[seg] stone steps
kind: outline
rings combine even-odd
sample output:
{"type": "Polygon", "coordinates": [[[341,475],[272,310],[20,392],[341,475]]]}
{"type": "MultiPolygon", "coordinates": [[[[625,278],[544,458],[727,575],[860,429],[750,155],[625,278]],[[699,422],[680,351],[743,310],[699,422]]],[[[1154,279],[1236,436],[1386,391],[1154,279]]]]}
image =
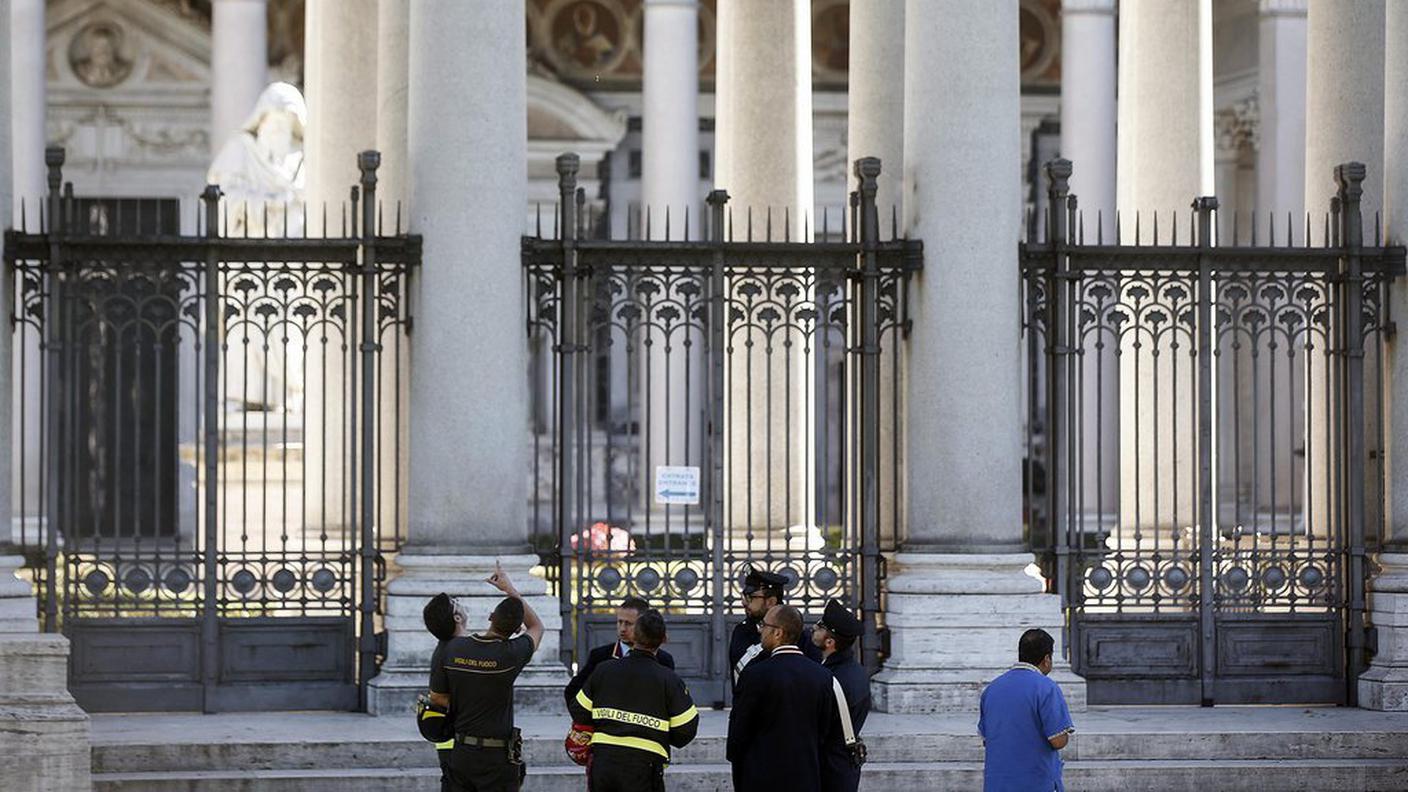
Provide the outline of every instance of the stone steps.
{"type": "MultiPolygon", "coordinates": [[[[1065,771],[1066,787],[1094,792],[1137,790],[1185,790],[1189,792],[1285,789],[1408,790],[1408,767],[1402,759],[1316,759],[1310,760],[1094,760],[1068,762],[1065,771]]],[[[95,774],[94,792],[333,792],[352,788],[411,792],[432,789],[439,772],[431,767],[409,768],[336,768],[313,770],[181,771],[95,774]]],[[[981,762],[870,763],[864,771],[861,790],[896,792],[981,788],[981,762]]],[[[723,792],[732,788],[729,766],[723,764],[675,764],[667,773],[667,787],[678,792],[723,792]]],[[[585,787],[581,769],[570,766],[531,767],[524,792],[577,792],[585,787]]]]}
{"type": "MultiPolygon", "coordinates": [[[[1346,709],[1344,708],[1094,708],[1076,715],[1078,730],[1065,750],[1067,788],[1086,790],[1166,789],[1171,790],[1408,790],[1408,715],[1346,709]]],[[[93,721],[92,762],[94,789],[104,792],[214,792],[358,789],[417,790],[432,788],[438,772],[434,749],[417,735],[411,717],[371,717],[349,713],[244,713],[223,715],[97,715],[93,721]]],[[[867,722],[864,733],[871,755],[862,788],[887,792],[981,788],[982,749],[972,714],[912,716],[876,714],[867,722]]],[[[727,712],[703,711],[699,738],[676,754],[669,773],[669,789],[690,792],[732,789],[725,751],[727,712]]],[[[520,716],[530,777],[526,790],[583,790],[582,770],[568,761],[561,742],[568,723],[561,715],[520,716]]]]}
{"type": "MultiPolygon", "coordinates": [[[[297,771],[331,767],[434,767],[436,760],[428,744],[417,738],[382,740],[340,740],[331,734],[325,739],[292,743],[260,741],[192,743],[95,743],[92,748],[93,772],[108,773],[247,770],[297,771]]],[[[1316,732],[1075,734],[1063,754],[1067,762],[1138,760],[1143,761],[1293,760],[1388,759],[1408,757],[1408,732],[1316,732]]],[[[904,762],[920,756],[935,762],[981,762],[983,749],[977,736],[950,734],[866,735],[872,762],[904,762]]],[[[725,737],[705,734],[674,755],[675,766],[725,763],[725,737]]],[[[531,737],[525,740],[525,755],[531,767],[571,766],[559,737],[531,737]]]]}

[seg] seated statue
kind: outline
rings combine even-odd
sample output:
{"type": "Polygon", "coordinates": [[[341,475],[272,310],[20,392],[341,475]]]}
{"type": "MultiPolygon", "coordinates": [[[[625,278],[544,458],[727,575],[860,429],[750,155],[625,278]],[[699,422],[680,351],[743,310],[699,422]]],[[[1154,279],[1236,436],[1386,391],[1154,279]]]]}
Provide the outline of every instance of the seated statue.
{"type": "MultiPolygon", "coordinates": [[[[206,183],[219,185],[223,193],[221,216],[224,237],[302,237],[304,230],[304,192],[303,145],[307,112],[304,98],[296,87],[278,81],[265,88],[247,121],[230,135],[208,170],[206,183]]],[[[226,410],[301,412],[303,396],[303,339],[292,317],[281,309],[271,316],[254,310],[262,297],[272,294],[274,279],[263,272],[269,268],[250,264],[256,289],[248,290],[233,285],[241,276],[231,271],[222,288],[236,314],[227,318],[225,332],[226,358],[221,364],[226,410]]]]}

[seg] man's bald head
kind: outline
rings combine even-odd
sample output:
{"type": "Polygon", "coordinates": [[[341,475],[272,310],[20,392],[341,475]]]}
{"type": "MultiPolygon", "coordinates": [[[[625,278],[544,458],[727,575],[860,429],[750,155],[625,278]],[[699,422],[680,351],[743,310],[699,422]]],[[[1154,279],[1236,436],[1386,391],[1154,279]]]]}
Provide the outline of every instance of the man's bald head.
{"type": "Polygon", "coordinates": [[[799,645],[803,624],[802,616],[796,608],[789,605],[776,605],[767,613],[767,621],[777,626],[781,633],[781,643],[795,646],[799,645]]]}

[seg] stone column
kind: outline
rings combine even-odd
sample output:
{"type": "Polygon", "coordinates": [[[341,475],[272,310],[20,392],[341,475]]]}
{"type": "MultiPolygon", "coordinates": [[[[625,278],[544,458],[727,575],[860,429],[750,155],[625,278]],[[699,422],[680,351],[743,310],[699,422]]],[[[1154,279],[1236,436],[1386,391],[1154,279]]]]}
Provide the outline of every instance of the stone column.
{"type": "MultiPolygon", "coordinates": [[[[1389,368],[1385,373],[1390,414],[1387,430],[1389,475],[1386,504],[1387,530],[1378,559],[1379,573],[1372,580],[1369,598],[1369,621],[1378,631],[1378,647],[1370,667],[1359,679],[1359,706],[1379,710],[1408,711],[1408,340],[1401,331],[1389,341],[1389,368]]],[[[1387,244],[1408,245],[1408,0],[1386,0],[1385,67],[1384,217],[1387,244]]],[[[1400,278],[1390,289],[1394,316],[1408,316],[1408,285],[1400,278]]]]}
{"type": "MultiPolygon", "coordinates": [[[[38,229],[39,212],[47,191],[44,153],[46,144],[45,7],[43,0],[10,0],[8,12],[11,29],[9,62],[0,68],[9,68],[13,79],[8,82],[10,114],[0,127],[0,136],[13,135],[11,147],[3,155],[0,171],[14,168],[0,179],[11,197],[8,210],[0,210],[0,218],[13,218],[14,228],[20,228],[22,204],[25,223],[31,231],[38,229]]],[[[41,505],[39,488],[41,377],[40,333],[21,333],[23,347],[10,350],[15,334],[6,332],[0,340],[0,372],[10,372],[15,384],[0,387],[0,413],[0,434],[9,429],[12,433],[0,447],[14,448],[14,453],[0,456],[0,483],[10,482],[8,489],[0,485],[0,515],[13,519],[0,534],[0,541],[10,540],[43,547],[41,528],[37,523],[41,505]],[[21,470],[27,471],[21,488],[21,470]]],[[[0,291],[8,306],[10,283],[8,279],[0,291]]]]}
{"type": "MultiPolygon", "coordinates": [[[[1074,164],[1070,190],[1076,195],[1089,240],[1094,242],[1098,228],[1111,237],[1114,231],[1116,184],[1116,103],[1115,0],[1064,0],[1062,7],[1061,129],[1060,154],[1074,164]]],[[[1119,365],[1114,338],[1089,339],[1082,356],[1083,424],[1087,429],[1081,434],[1082,479],[1077,504],[1088,530],[1109,526],[1119,512],[1119,365]],[[1104,341],[1103,348],[1096,348],[1096,340],[1104,341]]]]}
{"type": "Polygon", "coordinates": [[[1258,96],[1260,119],[1259,147],[1257,153],[1257,209],[1262,213],[1273,212],[1279,217],[1304,215],[1306,120],[1306,72],[1307,0],[1260,0],[1258,96]]]}
{"type": "Polygon", "coordinates": [[[377,72],[376,147],[382,154],[382,164],[378,171],[378,197],[384,208],[384,221],[387,234],[393,232],[398,201],[402,204],[403,218],[407,196],[407,141],[408,51],[410,0],[378,0],[377,43],[377,72]]]}
{"type": "MultiPolygon", "coordinates": [[[[5,756],[4,789],[20,792],[86,792],[91,788],[88,719],[67,690],[69,643],[58,633],[38,633],[37,608],[31,585],[15,576],[24,559],[15,555],[0,555],[0,756],[5,756]]],[[[11,83],[12,63],[43,49],[43,38],[11,50],[12,18],[17,21],[15,41],[35,33],[30,23],[37,13],[42,28],[43,4],[11,4],[11,0],[0,0],[0,53],[12,52],[13,58],[0,56],[0,218],[10,219],[14,184],[23,182],[12,174],[12,95],[32,100],[32,82],[11,83]]],[[[0,515],[11,513],[9,468],[12,445],[8,442],[10,382],[10,332],[0,333],[0,449],[7,449],[0,464],[0,515]]],[[[0,278],[0,300],[10,305],[10,277],[0,278]]],[[[34,107],[28,103],[20,109],[32,113],[34,107]]],[[[9,536],[0,537],[0,545],[8,544],[9,536]]]]}
{"type": "MultiPolygon", "coordinates": [[[[1309,5],[1307,38],[1308,62],[1304,207],[1322,221],[1312,223],[1312,244],[1323,244],[1323,218],[1337,189],[1332,173],[1336,165],[1352,161],[1364,163],[1370,168],[1363,184],[1362,209],[1366,244],[1373,244],[1374,218],[1383,206],[1384,175],[1379,169],[1385,161],[1384,141],[1386,12],[1384,0],[1319,0],[1309,5]]],[[[1316,339],[1316,348],[1306,362],[1308,428],[1305,455],[1310,492],[1309,529],[1323,543],[1329,535],[1336,506],[1331,500],[1334,463],[1330,417],[1336,408],[1329,363],[1321,339],[1316,339]]]]}
{"type": "Polygon", "coordinates": [[[248,117],[268,81],[267,0],[214,0],[212,7],[211,94],[211,131],[210,140],[212,155],[219,152],[232,132],[248,117]]]}
{"type": "Polygon", "coordinates": [[[402,571],[388,586],[389,653],[381,674],[371,682],[370,711],[402,717],[415,693],[426,688],[434,639],[426,633],[420,613],[428,597],[443,590],[465,602],[484,621],[500,595],[484,581],[498,558],[546,624],[544,642],[517,684],[519,711],[560,712],[562,687],[568,681],[558,653],[561,623],[556,600],[547,596],[545,581],[528,573],[539,561],[528,545],[528,478],[527,347],[524,340],[520,237],[527,191],[525,21],[521,3],[468,4],[458,0],[419,0],[410,7],[408,138],[411,230],[423,236],[423,266],[413,284],[417,331],[412,337],[409,521],[407,544],[396,560],[402,571]],[[474,339],[447,352],[446,338],[474,339]],[[473,42],[493,42],[495,46],[466,46],[473,42]]]}
{"type": "MultiPolygon", "coordinates": [[[[806,0],[719,0],[717,24],[715,114],[716,186],[728,191],[734,238],[745,239],[748,233],[750,208],[753,239],[765,239],[771,211],[772,240],[801,239],[813,209],[813,158],[811,72],[811,4],[806,0]]],[[[811,507],[807,494],[812,471],[803,470],[813,421],[800,406],[807,404],[812,362],[802,351],[802,339],[794,332],[787,348],[781,333],[773,335],[771,352],[762,332],[736,336],[725,374],[729,396],[725,453],[727,467],[726,518],[729,527],[751,530],[765,526],[778,530],[810,523],[811,507]]]]}
{"type": "MultiPolygon", "coordinates": [[[[378,201],[381,205],[382,233],[389,235],[396,233],[399,218],[400,229],[404,232],[408,221],[407,192],[408,159],[407,128],[409,0],[378,0],[376,147],[382,155],[378,176],[378,201]]],[[[379,389],[378,441],[380,480],[390,487],[394,481],[397,493],[404,494],[408,485],[409,369],[409,338],[402,336],[398,346],[383,346],[381,383],[379,389]],[[399,415],[395,411],[395,404],[401,405],[399,415]]],[[[393,530],[398,514],[403,523],[406,517],[405,505],[393,496],[381,499],[379,518],[383,533],[393,530]]]]}
{"type": "MultiPolygon", "coordinates": [[[[308,108],[308,130],[304,141],[308,214],[306,220],[308,236],[323,236],[325,216],[327,236],[342,236],[344,211],[350,212],[350,188],[359,182],[358,152],[376,147],[377,0],[308,0],[306,8],[304,90],[308,108]]],[[[356,339],[348,337],[350,323],[337,330],[334,324],[320,325],[306,341],[304,399],[304,429],[305,489],[308,527],[340,528],[350,521],[343,461],[347,456],[348,416],[345,407],[354,385],[347,382],[347,357],[355,349],[356,339]]]]}
{"type": "MultiPolygon", "coordinates": [[[[906,8],[904,131],[905,160],[904,203],[908,236],[923,240],[928,267],[910,288],[914,327],[910,338],[909,435],[924,441],[909,444],[908,535],[889,579],[886,621],[892,632],[892,653],[872,684],[877,708],[891,712],[931,712],[976,708],[982,686],[1015,663],[1017,642],[1024,629],[1043,626],[1060,641],[1062,618],[1058,597],[1043,593],[1043,581],[1025,569],[1035,560],[1022,539],[1021,346],[1018,322],[991,322],[992,317],[1017,317],[1020,309],[1015,256],[1020,230],[1020,87],[1017,58],[1019,9],[1016,0],[911,0],[906,8]]],[[[1066,671],[1057,671],[1073,707],[1084,705],[1084,686],[1066,671]]]]}
{"type": "MultiPolygon", "coordinates": [[[[681,239],[688,214],[690,235],[696,239],[705,239],[700,221],[697,0],[645,0],[642,140],[642,201],[651,213],[650,233],[653,239],[665,239],[667,230],[671,239],[681,239]]],[[[702,367],[703,330],[691,330],[687,315],[673,321],[656,313],[639,347],[647,352],[647,366],[641,381],[643,404],[648,407],[649,442],[642,489],[649,508],[653,508],[654,472],[659,465],[701,465],[701,401],[707,374],[702,367]]],[[[667,291],[655,305],[663,309],[668,301],[683,299],[676,293],[667,293],[671,284],[665,284],[667,291]]],[[[670,517],[683,513],[676,507],[670,517]]]]}
{"type": "MultiPolygon", "coordinates": [[[[1195,197],[1214,194],[1211,57],[1211,0],[1142,0],[1121,5],[1120,17],[1117,197],[1124,241],[1133,242],[1138,224],[1144,245],[1152,242],[1156,213],[1161,243],[1169,243],[1175,215],[1181,228],[1181,243],[1188,240],[1190,205],[1195,197]]],[[[1122,339],[1120,416],[1121,532],[1142,531],[1146,542],[1151,541],[1150,529],[1170,533],[1194,524],[1196,481],[1194,438],[1195,421],[1192,374],[1196,367],[1189,342],[1174,348],[1175,339],[1166,333],[1155,348],[1148,342],[1135,350],[1131,334],[1122,339]]],[[[1132,548],[1135,540],[1127,534],[1114,540],[1132,548]]]]}
{"type": "MultiPolygon", "coordinates": [[[[850,3],[850,57],[847,123],[848,162],[852,164],[863,157],[878,157],[883,164],[876,199],[881,239],[888,239],[894,216],[904,216],[901,210],[904,162],[904,0],[850,3]]],[[[881,457],[879,474],[881,482],[904,481],[904,456],[901,452],[898,470],[891,452],[898,441],[903,449],[904,436],[896,436],[897,423],[891,413],[896,387],[903,393],[904,383],[896,380],[896,367],[902,375],[907,369],[907,349],[899,332],[884,332],[880,338],[881,457]]],[[[880,486],[880,535],[894,535],[898,498],[892,486],[880,486]]],[[[853,167],[847,167],[848,191],[857,191],[860,183],[853,167]]],[[[905,403],[900,399],[898,426],[905,427],[905,403]]]]}

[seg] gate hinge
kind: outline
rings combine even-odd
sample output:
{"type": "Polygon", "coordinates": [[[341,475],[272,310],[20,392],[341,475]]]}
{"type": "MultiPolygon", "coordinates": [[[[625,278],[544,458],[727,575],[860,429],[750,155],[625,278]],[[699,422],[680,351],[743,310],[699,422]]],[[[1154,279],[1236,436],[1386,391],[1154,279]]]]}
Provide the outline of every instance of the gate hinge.
{"type": "Polygon", "coordinates": [[[877,635],[879,646],[879,654],[881,659],[887,659],[891,656],[892,635],[889,627],[885,626],[877,629],[877,635]]]}
{"type": "Polygon", "coordinates": [[[384,630],[374,634],[375,654],[383,659],[388,656],[389,644],[388,632],[384,630]]]}
{"type": "Polygon", "coordinates": [[[1379,636],[1378,628],[1375,626],[1369,626],[1364,629],[1363,636],[1364,648],[1367,655],[1371,656],[1376,654],[1378,650],[1379,636]]]}

